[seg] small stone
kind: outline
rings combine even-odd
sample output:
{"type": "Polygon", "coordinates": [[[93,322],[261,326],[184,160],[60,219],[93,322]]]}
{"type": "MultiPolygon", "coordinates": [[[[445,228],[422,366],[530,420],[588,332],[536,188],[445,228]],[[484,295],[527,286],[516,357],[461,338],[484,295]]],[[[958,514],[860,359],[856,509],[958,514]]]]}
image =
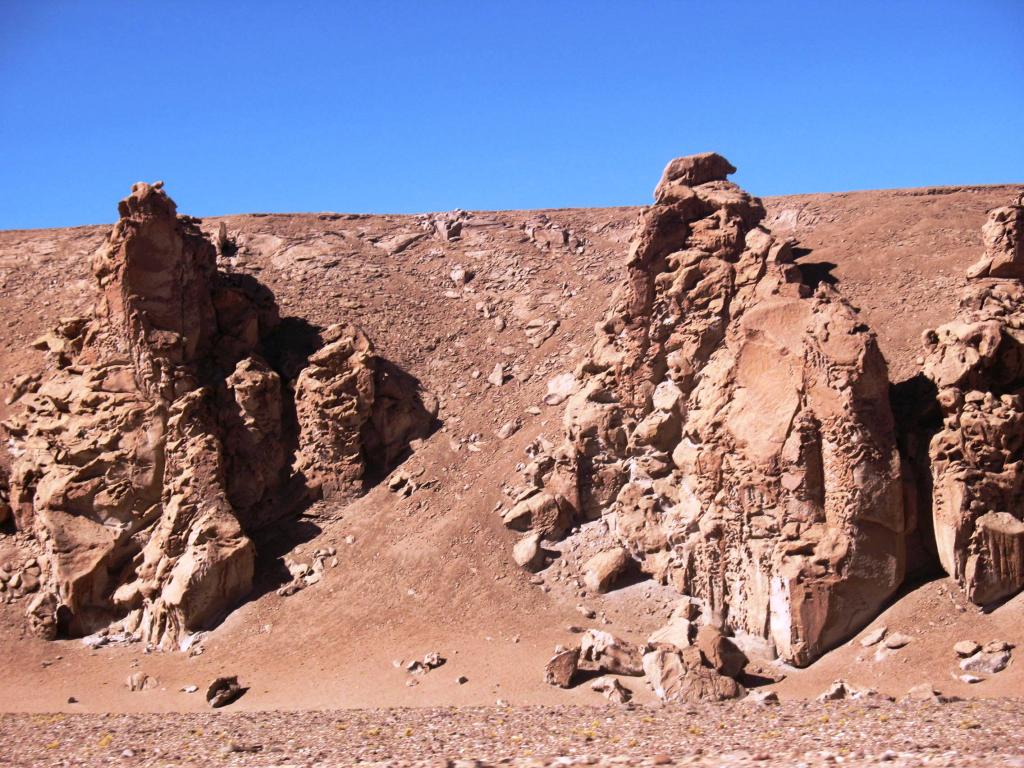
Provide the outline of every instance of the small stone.
{"type": "Polygon", "coordinates": [[[772,691],[751,690],[743,700],[744,702],[761,705],[779,704],[779,698],[776,692],[772,691]]]}
{"type": "Polygon", "coordinates": [[[954,650],[957,655],[962,658],[966,658],[972,656],[980,650],[981,650],[981,646],[977,642],[967,640],[957,642],[954,646],[954,650]]]}
{"type": "Polygon", "coordinates": [[[893,650],[905,647],[907,645],[914,639],[909,636],[898,632],[885,638],[884,643],[885,647],[893,650]]]}
{"type": "Polygon", "coordinates": [[[861,646],[865,647],[869,647],[878,643],[884,638],[887,632],[887,628],[883,626],[875,629],[866,634],[860,641],[861,646]]]}
{"type": "Polygon", "coordinates": [[[248,744],[232,741],[225,747],[225,752],[230,753],[259,753],[262,749],[262,745],[256,744],[248,744]]]}
{"type": "Polygon", "coordinates": [[[502,439],[506,439],[517,432],[521,427],[521,422],[517,419],[504,423],[496,432],[497,436],[502,439]]]}
{"type": "Polygon", "coordinates": [[[425,654],[422,664],[428,670],[437,668],[446,663],[446,659],[437,651],[432,651],[425,654]]]}

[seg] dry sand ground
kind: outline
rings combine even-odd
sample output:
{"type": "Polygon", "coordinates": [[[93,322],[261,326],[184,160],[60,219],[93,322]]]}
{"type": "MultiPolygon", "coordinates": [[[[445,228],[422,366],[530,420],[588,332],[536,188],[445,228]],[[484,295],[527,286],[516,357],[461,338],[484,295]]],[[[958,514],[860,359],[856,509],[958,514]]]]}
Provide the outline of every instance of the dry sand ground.
{"type": "MultiPolygon", "coordinates": [[[[185,759],[290,761],[271,751],[271,740],[243,729],[262,727],[309,745],[302,762],[322,748],[332,760],[347,760],[333,735],[338,713],[239,715],[237,720],[210,715],[201,695],[181,692],[185,685],[203,686],[220,673],[238,674],[250,691],[230,709],[243,711],[377,707],[492,706],[500,699],[513,705],[595,705],[604,701],[585,684],[566,692],[543,685],[540,671],[554,644],[570,639],[569,625],[591,625],[576,610],[581,602],[598,611],[598,625],[641,641],[665,617],[667,601],[650,583],[638,583],[602,597],[580,596],[573,585],[547,578],[548,593],[510,561],[513,538],[493,511],[526,446],[535,436],[558,434],[561,409],[525,410],[540,403],[548,377],[572,369],[586,349],[616,281],[636,209],[568,210],[474,214],[461,240],[450,244],[428,236],[395,254],[387,247],[393,234],[421,232],[416,216],[241,215],[225,219],[245,248],[227,267],[257,275],[275,291],[284,315],[303,316],[321,325],[347,318],[363,325],[380,351],[442,397],[443,427],[401,468],[436,482],[403,500],[380,485],[349,507],[317,506],[265,547],[263,589],[207,637],[203,655],[147,654],[138,646],[87,649],[78,641],[40,642],[23,634],[23,602],[0,606],[0,711],[12,712],[195,712],[174,718],[33,720],[30,716],[4,719],[1,759],[31,765],[37,750],[57,740],[50,762],[77,755],[108,721],[110,733],[139,731],[133,748],[149,748],[141,730],[160,727],[181,735],[207,718],[266,746],[257,756],[219,756],[221,742],[198,736],[192,752],[174,746],[185,759]],[[338,548],[340,564],[320,583],[286,599],[273,593],[282,553],[301,558],[326,545],[338,548]],[[409,686],[410,675],[392,665],[437,649],[449,661],[409,686]],[[547,247],[530,241],[525,225],[565,227],[581,245],[547,247]],[[522,329],[530,317],[558,318],[558,332],[537,350],[529,345],[522,329]],[[132,694],[124,685],[128,674],[142,670],[159,680],[155,688],[132,694]],[[487,374],[500,360],[515,376],[501,388],[486,384],[487,374]],[[493,434],[497,426],[520,417],[524,427],[506,441],[493,434]],[[467,266],[476,275],[463,287],[450,280],[453,265],[467,266]],[[508,322],[502,332],[477,307],[484,301],[508,322]],[[60,727],[80,735],[68,741],[57,736],[60,727]]],[[[768,199],[769,225],[800,240],[806,272],[836,284],[877,332],[896,381],[913,374],[922,330],[951,318],[966,267],[980,255],[980,227],[987,209],[1007,202],[1021,186],[813,195],[768,199]]],[[[965,604],[940,579],[909,590],[875,623],[915,637],[909,645],[880,660],[854,640],[776,686],[782,699],[814,696],[838,676],[898,696],[922,681],[960,696],[1020,696],[1024,687],[1021,661],[974,687],[955,680],[954,641],[1004,639],[1024,648],[1024,597],[985,614],[965,604]]],[[[41,367],[41,356],[28,343],[61,317],[80,313],[93,299],[88,259],[108,227],[0,233],[0,364],[4,380],[41,367]]],[[[534,738],[573,738],[570,721],[622,717],[649,748],[604,753],[648,755],[674,748],[690,756],[697,747],[683,736],[692,718],[667,710],[603,711],[581,717],[577,709],[350,712],[368,723],[397,717],[421,737],[428,719],[480,725],[489,718],[510,718],[534,738]]],[[[936,753],[1023,734],[1013,701],[979,704],[981,728],[959,729],[968,705],[946,705],[932,713],[936,753]],[[986,729],[1006,727],[1004,738],[986,729]]],[[[774,712],[804,712],[799,703],[751,716],[749,705],[716,708],[702,747],[743,745],[752,754],[785,745],[793,755],[805,748],[785,736],[767,739],[774,712]]],[[[904,716],[898,707],[872,739],[851,733],[847,748],[881,755],[904,716]]],[[[0,560],[19,558],[17,536],[0,534],[0,560]]],[[[640,680],[623,680],[643,705],[653,699],[640,680]]],[[[86,761],[120,757],[120,752],[83,753],[86,761]]],[[[482,757],[524,753],[494,745],[482,757]]],[[[827,716],[812,706],[804,720],[827,716]]],[[[203,228],[215,230],[220,219],[207,219],[203,228]]]]}

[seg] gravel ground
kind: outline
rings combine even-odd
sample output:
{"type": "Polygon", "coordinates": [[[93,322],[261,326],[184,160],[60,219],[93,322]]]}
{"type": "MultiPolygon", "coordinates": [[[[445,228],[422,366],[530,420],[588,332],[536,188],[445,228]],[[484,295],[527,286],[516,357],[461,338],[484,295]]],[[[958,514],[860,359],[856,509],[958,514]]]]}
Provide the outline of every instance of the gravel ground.
{"type": "Polygon", "coordinates": [[[313,766],[336,765],[444,766],[653,765],[938,765],[1024,766],[1024,699],[946,703],[791,702],[767,707],[741,703],[661,708],[501,707],[130,715],[0,715],[0,766],[122,765],[127,766],[313,766]]]}

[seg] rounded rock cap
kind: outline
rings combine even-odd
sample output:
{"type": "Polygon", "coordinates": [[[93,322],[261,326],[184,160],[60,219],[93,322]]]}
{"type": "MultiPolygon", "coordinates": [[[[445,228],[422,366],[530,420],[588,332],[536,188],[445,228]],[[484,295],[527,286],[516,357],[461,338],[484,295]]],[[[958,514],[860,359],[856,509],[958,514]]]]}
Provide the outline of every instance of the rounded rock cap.
{"type": "Polygon", "coordinates": [[[735,172],[736,168],[724,157],[714,152],[703,153],[676,158],[669,162],[664,171],[658,189],[673,182],[677,182],[688,186],[695,186],[713,181],[725,181],[728,175],[735,172]]]}

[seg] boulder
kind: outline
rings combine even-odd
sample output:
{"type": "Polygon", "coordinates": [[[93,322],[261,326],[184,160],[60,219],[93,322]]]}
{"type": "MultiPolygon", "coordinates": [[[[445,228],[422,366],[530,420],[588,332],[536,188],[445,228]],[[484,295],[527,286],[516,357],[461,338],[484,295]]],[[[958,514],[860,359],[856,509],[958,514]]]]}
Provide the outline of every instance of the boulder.
{"type": "Polygon", "coordinates": [[[884,639],[884,646],[889,649],[894,650],[902,648],[912,642],[913,638],[903,633],[896,632],[889,635],[884,639]]]}
{"type": "Polygon", "coordinates": [[[136,692],[157,687],[158,681],[144,672],[139,671],[131,674],[126,681],[126,685],[131,692],[136,692]]]}
{"type": "Polygon", "coordinates": [[[697,703],[707,701],[720,701],[742,697],[746,691],[734,679],[722,675],[702,664],[699,653],[679,652],[657,649],[642,656],[644,673],[656,696],[665,703],[697,703]]]}
{"type": "Polygon", "coordinates": [[[365,466],[362,450],[361,432],[370,418],[374,397],[375,359],[371,342],[358,327],[348,324],[332,326],[323,333],[325,345],[309,358],[309,364],[300,373],[295,385],[296,416],[299,424],[299,446],[294,465],[295,470],[325,498],[356,495],[361,491],[365,466]]]}
{"type": "Polygon", "coordinates": [[[629,554],[623,547],[616,547],[599,553],[590,558],[583,567],[583,575],[584,583],[589,591],[597,593],[607,592],[627,569],[631,561],[629,554]]]}
{"type": "Polygon", "coordinates": [[[577,670],[580,657],[580,648],[569,649],[557,650],[553,657],[548,661],[545,667],[544,682],[549,685],[565,688],[569,688],[577,670]]]}
{"type": "Polygon", "coordinates": [[[699,628],[696,635],[696,647],[700,652],[705,664],[726,677],[737,678],[741,675],[748,661],[746,655],[727,637],[718,628],[708,625],[699,628]]]}
{"type": "Polygon", "coordinates": [[[237,676],[223,676],[215,679],[207,689],[206,699],[210,707],[219,708],[232,703],[244,694],[248,690],[239,684],[237,676]]]}
{"type": "Polygon", "coordinates": [[[591,689],[600,693],[607,699],[614,703],[623,704],[631,700],[632,696],[632,692],[621,684],[615,677],[601,677],[591,683],[591,689]]]}
{"type": "Polygon", "coordinates": [[[527,534],[517,542],[513,548],[513,558],[518,565],[532,572],[542,570],[545,564],[545,555],[541,543],[541,536],[539,532],[533,532],[527,534]]]}
{"type": "Polygon", "coordinates": [[[666,167],[655,193],[656,200],[659,196],[657,190],[664,190],[672,184],[677,184],[682,186],[693,187],[713,181],[724,181],[728,175],[735,173],[736,169],[731,163],[719,154],[711,152],[675,158],[666,167]]]}
{"type": "Polygon", "coordinates": [[[572,523],[572,511],[561,497],[545,492],[539,492],[515,504],[503,517],[504,524],[511,529],[519,531],[532,531],[544,538],[556,540],[562,536],[572,523]]]}
{"type": "Polygon", "coordinates": [[[903,699],[907,701],[915,701],[929,703],[946,703],[952,699],[944,695],[929,683],[923,683],[911,687],[904,696],[903,699]]]}
{"type": "Polygon", "coordinates": [[[696,633],[694,623],[687,619],[680,617],[672,617],[668,623],[649,635],[647,642],[650,647],[666,646],[680,650],[692,645],[696,633]]]}
{"type": "Polygon", "coordinates": [[[860,643],[862,647],[869,647],[877,644],[883,640],[887,633],[887,627],[881,626],[883,627],[877,627],[866,634],[861,638],[860,643]]]}
{"type": "Polygon", "coordinates": [[[640,647],[604,631],[591,629],[584,632],[580,641],[580,663],[588,670],[620,675],[643,676],[642,651],[640,647]]]}
{"type": "Polygon", "coordinates": [[[981,646],[976,642],[967,640],[957,642],[954,646],[954,652],[961,658],[966,658],[972,656],[981,650],[981,646]]]}
{"type": "Polygon", "coordinates": [[[960,668],[967,672],[987,674],[995,674],[1005,669],[1011,658],[1010,650],[990,651],[982,650],[960,661],[960,668]]]}

